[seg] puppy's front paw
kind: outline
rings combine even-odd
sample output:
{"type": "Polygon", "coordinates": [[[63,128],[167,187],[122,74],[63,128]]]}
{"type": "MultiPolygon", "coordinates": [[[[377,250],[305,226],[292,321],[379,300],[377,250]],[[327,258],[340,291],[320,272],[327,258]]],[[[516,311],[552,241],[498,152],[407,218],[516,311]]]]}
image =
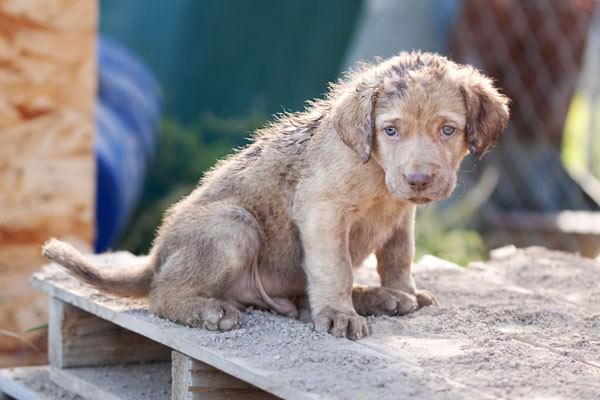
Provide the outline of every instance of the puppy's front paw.
{"type": "Polygon", "coordinates": [[[417,290],[415,294],[418,303],[418,307],[420,308],[433,305],[435,306],[439,306],[439,303],[434,295],[429,292],[430,291],[424,290],[417,290]]]}
{"type": "Polygon", "coordinates": [[[352,340],[358,340],[368,335],[368,329],[366,319],[360,316],[355,312],[347,312],[336,310],[330,307],[326,307],[314,317],[315,329],[319,331],[326,331],[337,337],[346,337],[352,340]]]}
{"type": "Polygon", "coordinates": [[[390,316],[399,315],[404,315],[414,311],[419,307],[418,300],[415,296],[402,291],[385,287],[354,287],[352,293],[353,303],[358,313],[362,315],[386,315],[390,316]]]}

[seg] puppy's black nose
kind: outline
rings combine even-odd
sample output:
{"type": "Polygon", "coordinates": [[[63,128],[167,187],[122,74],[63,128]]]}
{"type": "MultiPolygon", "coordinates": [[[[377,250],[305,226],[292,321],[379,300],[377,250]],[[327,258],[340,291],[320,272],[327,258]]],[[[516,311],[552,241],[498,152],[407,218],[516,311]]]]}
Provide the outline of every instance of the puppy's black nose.
{"type": "Polygon", "coordinates": [[[431,174],[421,173],[410,173],[404,175],[406,181],[411,187],[413,189],[417,191],[421,191],[427,188],[432,182],[433,177],[431,174]]]}

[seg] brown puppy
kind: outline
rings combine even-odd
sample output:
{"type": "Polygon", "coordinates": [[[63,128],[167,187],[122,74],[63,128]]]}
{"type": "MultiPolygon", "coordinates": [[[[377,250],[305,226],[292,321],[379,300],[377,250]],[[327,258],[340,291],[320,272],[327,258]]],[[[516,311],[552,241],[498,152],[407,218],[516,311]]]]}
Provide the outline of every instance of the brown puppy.
{"type": "Polygon", "coordinates": [[[253,143],[220,163],[204,177],[197,189],[167,212],[150,253],[150,263],[113,272],[98,269],[68,244],[53,240],[44,245],[44,254],[84,280],[104,290],[129,295],[150,294],[151,309],[160,316],[192,326],[218,330],[234,329],[240,325],[240,310],[249,305],[266,308],[295,318],[307,299],[315,327],[341,337],[357,339],[367,335],[366,321],[361,315],[401,315],[436,301],[428,292],[417,290],[410,273],[413,254],[413,226],[416,205],[448,197],[455,186],[458,166],[468,151],[479,158],[495,143],[508,121],[507,99],[494,88],[490,80],[471,67],[458,65],[435,54],[405,53],[374,65],[364,64],[331,87],[326,99],[313,101],[304,112],[283,116],[256,134],[253,143]],[[375,251],[382,287],[353,287],[352,269],[375,251]]]}

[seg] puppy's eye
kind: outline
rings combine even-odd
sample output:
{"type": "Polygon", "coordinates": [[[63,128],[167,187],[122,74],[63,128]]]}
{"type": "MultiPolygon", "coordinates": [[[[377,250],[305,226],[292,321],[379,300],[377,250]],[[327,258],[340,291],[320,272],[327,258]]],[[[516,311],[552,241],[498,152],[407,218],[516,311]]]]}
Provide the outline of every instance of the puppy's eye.
{"type": "Polygon", "coordinates": [[[389,126],[389,127],[384,128],[384,131],[387,136],[392,137],[399,135],[395,127],[393,127],[389,126]]]}
{"type": "Polygon", "coordinates": [[[456,128],[452,126],[448,125],[444,125],[441,129],[441,134],[446,137],[451,137],[456,132],[456,128]]]}

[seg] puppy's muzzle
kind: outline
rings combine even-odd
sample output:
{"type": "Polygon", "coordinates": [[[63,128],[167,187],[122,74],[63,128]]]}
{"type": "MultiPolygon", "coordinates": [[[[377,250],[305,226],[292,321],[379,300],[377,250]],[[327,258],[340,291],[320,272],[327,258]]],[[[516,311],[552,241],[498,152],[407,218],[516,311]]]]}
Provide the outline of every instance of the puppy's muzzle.
{"type": "Polygon", "coordinates": [[[406,174],[405,173],[404,178],[406,182],[414,192],[421,192],[425,190],[430,187],[433,181],[433,174],[418,172],[406,174]]]}

